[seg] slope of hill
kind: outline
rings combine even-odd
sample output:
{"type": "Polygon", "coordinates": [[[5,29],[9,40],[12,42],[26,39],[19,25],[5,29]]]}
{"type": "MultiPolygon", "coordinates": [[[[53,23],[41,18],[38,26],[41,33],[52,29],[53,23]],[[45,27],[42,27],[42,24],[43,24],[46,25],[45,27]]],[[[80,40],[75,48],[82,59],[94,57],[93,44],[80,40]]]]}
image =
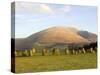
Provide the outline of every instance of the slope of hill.
{"type": "Polygon", "coordinates": [[[47,29],[36,34],[34,34],[28,37],[31,41],[32,41],[36,40],[34,41],[40,43],[45,43],[43,44],[47,43],[45,44],[52,43],[86,43],[90,42],[86,39],[85,39],[79,35],[78,35],[76,31],[73,30],[74,28],[73,29],[71,28],[57,27],[53,27],[48,29],[47,29]]]}
{"type": "Polygon", "coordinates": [[[84,37],[86,39],[91,42],[97,42],[97,35],[93,33],[87,32],[89,31],[80,31],[78,32],[80,36],[84,37]]]}
{"type": "Polygon", "coordinates": [[[20,50],[25,49],[29,49],[33,47],[34,45],[39,44],[37,45],[48,46],[52,46],[57,44],[62,45],[77,44],[88,44],[97,40],[97,38],[96,34],[95,34],[88,32],[84,31],[80,31],[72,27],[63,27],[57,26],[59,27],[55,27],[49,28],[47,29],[31,35],[29,37],[22,39],[16,39],[15,41],[15,45],[16,49],[22,49],[20,50]]]}

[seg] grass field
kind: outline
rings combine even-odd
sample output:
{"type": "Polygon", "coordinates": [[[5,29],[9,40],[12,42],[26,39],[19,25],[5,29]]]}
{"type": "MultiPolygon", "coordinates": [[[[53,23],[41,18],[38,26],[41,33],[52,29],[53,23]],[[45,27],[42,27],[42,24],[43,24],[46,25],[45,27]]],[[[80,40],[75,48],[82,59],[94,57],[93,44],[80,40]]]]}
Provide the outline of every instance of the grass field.
{"type": "Polygon", "coordinates": [[[84,54],[72,55],[59,55],[45,56],[41,56],[37,55],[39,56],[25,57],[16,57],[15,61],[16,61],[15,65],[16,69],[15,68],[16,73],[20,73],[23,72],[21,73],[26,72],[24,73],[29,72],[38,72],[49,71],[53,71],[66,70],[70,70],[85,69],[96,68],[97,66],[97,58],[96,54],[88,53],[84,54]]]}

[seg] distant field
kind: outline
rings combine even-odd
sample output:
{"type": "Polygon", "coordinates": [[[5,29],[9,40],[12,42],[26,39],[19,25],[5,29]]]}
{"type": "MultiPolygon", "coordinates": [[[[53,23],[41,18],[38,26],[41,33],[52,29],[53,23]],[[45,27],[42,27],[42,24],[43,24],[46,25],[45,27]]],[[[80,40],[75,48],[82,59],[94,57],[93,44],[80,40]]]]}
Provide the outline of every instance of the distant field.
{"type": "Polygon", "coordinates": [[[52,71],[67,70],[72,70],[81,69],[85,69],[96,68],[97,66],[97,58],[96,54],[88,53],[84,54],[72,55],[59,55],[45,56],[41,56],[37,55],[39,56],[25,57],[16,57],[16,64],[15,62],[16,70],[15,68],[16,73],[31,72],[39,72],[48,71],[52,71]]]}

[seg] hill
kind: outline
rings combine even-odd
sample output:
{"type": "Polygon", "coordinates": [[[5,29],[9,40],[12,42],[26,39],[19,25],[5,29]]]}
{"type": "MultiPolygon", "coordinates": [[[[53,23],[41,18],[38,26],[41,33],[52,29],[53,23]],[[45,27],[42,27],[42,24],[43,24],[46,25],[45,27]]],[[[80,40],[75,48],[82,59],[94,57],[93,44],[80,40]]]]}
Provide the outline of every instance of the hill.
{"type": "Polygon", "coordinates": [[[36,33],[29,36],[29,37],[21,39],[20,38],[16,38],[15,41],[15,46],[17,50],[21,50],[30,49],[35,46],[42,46],[46,47],[57,46],[63,46],[61,47],[72,44],[79,45],[90,44],[88,43],[96,42],[97,40],[97,35],[86,31],[81,31],[75,28],[71,27],[67,27],[55,26],[57,27],[52,27],[36,33]]]}

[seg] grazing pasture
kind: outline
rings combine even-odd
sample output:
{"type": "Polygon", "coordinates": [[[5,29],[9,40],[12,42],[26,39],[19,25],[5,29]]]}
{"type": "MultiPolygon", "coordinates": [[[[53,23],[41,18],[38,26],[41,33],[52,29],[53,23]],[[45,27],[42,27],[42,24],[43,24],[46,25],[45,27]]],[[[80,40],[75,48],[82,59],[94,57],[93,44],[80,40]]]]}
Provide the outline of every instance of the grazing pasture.
{"type": "Polygon", "coordinates": [[[50,71],[54,71],[69,70],[74,70],[85,69],[89,69],[96,68],[97,66],[97,54],[95,53],[85,53],[87,54],[83,54],[71,55],[73,54],[65,55],[49,55],[43,56],[40,54],[29,57],[15,57],[15,68],[16,66],[15,71],[16,73],[20,73],[35,72],[39,72],[50,71]]]}

